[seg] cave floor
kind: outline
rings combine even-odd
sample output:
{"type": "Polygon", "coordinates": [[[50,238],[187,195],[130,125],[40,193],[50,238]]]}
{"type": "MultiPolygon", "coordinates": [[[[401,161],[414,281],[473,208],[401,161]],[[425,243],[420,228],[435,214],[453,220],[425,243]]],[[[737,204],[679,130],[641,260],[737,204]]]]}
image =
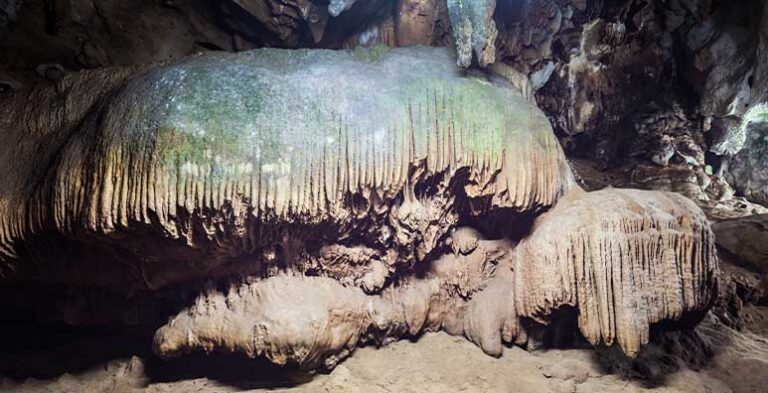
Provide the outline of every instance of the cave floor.
{"type": "MultiPolygon", "coordinates": [[[[259,361],[250,361],[235,355],[191,355],[167,361],[154,358],[146,349],[146,337],[127,338],[122,335],[101,335],[81,340],[70,340],[63,346],[39,348],[23,357],[4,356],[0,364],[4,377],[0,382],[0,390],[18,392],[230,392],[238,391],[317,392],[625,392],[646,391],[675,392],[763,392],[768,383],[768,337],[748,332],[737,332],[710,320],[698,328],[699,333],[714,351],[707,359],[692,359],[696,354],[678,353],[673,361],[667,356],[648,355],[639,373],[636,366],[619,367],[599,351],[577,349],[528,351],[516,347],[505,348],[503,356],[497,359],[486,355],[478,348],[464,339],[441,333],[426,334],[417,341],[400,341],[381,348],[363,347],[328,374],[309,374],[296,370],[287,370],[259,361]]],[[[762,319],[751,326],[759,331],[762,319]]],[[[752,312],[765,313],[768,308],[763,307],[752,312]]]]}

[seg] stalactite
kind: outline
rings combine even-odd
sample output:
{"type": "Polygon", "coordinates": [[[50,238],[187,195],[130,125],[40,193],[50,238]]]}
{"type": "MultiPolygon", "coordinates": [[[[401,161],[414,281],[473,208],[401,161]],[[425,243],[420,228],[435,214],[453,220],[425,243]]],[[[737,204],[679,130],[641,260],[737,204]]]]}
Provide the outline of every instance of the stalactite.
{"type": "Polygon", "coordinates": [[[169,355],[195,349],[233,351],[309,367],[331,367],[361,342],[381,343],[439,329],[466,337],[496,357],[504,344],[527,342],[531,320],[546,324],[565,305],[578,309],[580,330],[591,343],[617,343],[632,356],[647,342],[651,323],[681,319],[706,309],[713,295],[717,265],[708,223],[693,202],[672,194],[610,189],[585,195],[575,184],[567,162],[544,113],[501,78],[458,70],[450,50],[427,48],[351,52],[265,49],[235,54],[209,54],[151,68],[96,71],[69,76],[53,88],[41,88],[18,94],[0,106],[0,144],[17,147],[0,155],[0,274],[28,276],[82,286],[108,287],[117,292],[148,291],[207,278],[222,284],[240,276],[225,294],[211,289],[156,334],[156,352],[169,355]],[[545,212],[516,249],[514,239],[486,240],[464,222],[485,225],[492,233],[525,235],[524,219],[545,212]],[[70,246],[84,255],[60,255],[56,244],[70,246]]]}
{"type": "MultiPolygon", "coordinates": [[[[351,215],[346,200],[376,193],[378,206],[390,206],[399,193],[436,174],[448,179],[468,168],[472,183],[465,186],[469,198],[493,197],[493,208],[511,207],[521,211],[551,205],[572,183],[570,172],[545,116],[511,90],[478,77],[457,77],[448,51],[437,49],[404,49],[385,52],[280,51],[267,49],[239,54],[202,56],[137,74],[124,85],[107,84],[102,101],[71,102],[79,118],[67,119],[67,129],[58,128],[55,117],[46,122],[46,113],[34,119],[41,127],[20,162],[7,155],[3,168],[12,175],[3,191],[7,204],[2,207],[4,250],[13,250],[13,244],[43,230],[52,229],[68,232],[84,228],[90,232],[107,234],[144,225],[189,242],[202,237],[211,240],[223,208],[232,208],[241,223],[265,213],[285,222],[344,222],[351,215]],[[57,132],[69,132],[56,149],[38,157],[35,143],[44,144],[57,132]],[[472,125],[463,131],[461,143],[450,135],[452,122],[472,125]],[[183,222],[189,216],[199,218],[204,232],[195,234],[195,227],[183,222]],[[322,198],[312,187],[318,183],[335,192],[322,198]],[[241,184],[251,184],[257,201],[238,190],[241,184]],[[32,178],[42,178],[54,185],[22,186],[32,178]],[[393,165],[381,165],[374,157],[385,155],[393,165]],[[445,151],[459,151],[456,161],[446,159],[445,151]],[[32,172],[13,183],[16,174],[32,172]],[[263,180],[251,183],[254,171],[263,180]],[[325,165],[334,171],[312,171],[325,165]],[[17,202],[32,199],[36,205],[17,202]],[[17,169],[16,162],[31,168],[17,169]]],[[[72,92],[100,85],[107,74],[87,73],[64,80],[72,92]]],[[[4,124],[6,140],[28,132],[30,122],[4,124]]],[[[37,91],[57,106],[58,90],[37,91]]],[[[30,98],[20,95],[9,107],[21,105],[30,98]]],[[[5,253],[4,266],[13,263],[13,253],[5,253]]]]}
{"type": "Polygon", "coordinates": [[[566,305],[579,309],[579,325],[582,333],[592,343],[619,344],[626,354],[634,355],[649,339],[649,325],[660,321],[681,319],[682,314],[706,310],[714,299],[718,268],[713,236],[706,217],[693,202],[677,194],[635,190],[608,189],[590,193],[574,190],[558,203],[554,209],[537,219],[531,236],[523,240],[516,252],[516,290],[518,314],[546,322],[553,311],[566,305]]]}

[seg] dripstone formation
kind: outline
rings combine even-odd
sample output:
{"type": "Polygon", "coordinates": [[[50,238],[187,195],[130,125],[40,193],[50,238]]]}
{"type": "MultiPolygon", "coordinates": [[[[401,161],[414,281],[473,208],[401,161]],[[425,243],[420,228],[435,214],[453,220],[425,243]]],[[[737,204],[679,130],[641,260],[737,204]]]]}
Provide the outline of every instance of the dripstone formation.
{"type": "Polygon", "coordinates": [[[377,49],[342,51],[264,49],[236,54],[208,54],[150,67],[113,69],[73,74],[51,86],[18,92],[0,105],[0,142],[7,147],[0,156],[0,272],[7,283],[33,282],[108,288],[119,293],[150,293],[208,279],[212,284],[191,304],[175,305],[178,313],[154,334],[155,352],[166,357],[194,350],[237,352],[310,368],[333,367],[362,343],[378,344],[437,330],[466,337],[491,355],[500,355],[503,343],[535,346],[541,329],[547,329],[566,307],[578,312],[578,331],[592,344],[618,345],[627,355],[635,355],[649,339],[649,327],[656,322],[699,317],[711,304],[716,293],[718,267],[711,230],[701,210],[682,196],[660,192],[610,189],[586,194],[575,183],[568,164],[546,116],[507,80],[479,70],[460,70],[450,49],[377,49]]]}

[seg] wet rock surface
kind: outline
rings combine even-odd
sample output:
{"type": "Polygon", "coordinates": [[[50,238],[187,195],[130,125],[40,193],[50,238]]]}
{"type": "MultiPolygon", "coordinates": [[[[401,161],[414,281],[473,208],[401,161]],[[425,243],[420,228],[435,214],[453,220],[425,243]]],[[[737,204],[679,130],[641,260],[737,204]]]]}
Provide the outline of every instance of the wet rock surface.
{"type": "Polygon", "coordinates": [[[725,177],[738,193],[745,196],[749,201],[768,206],[768,174],[765,157],[768,152],[768,113],[767,107],[759,107],[748,114],[740,127],[742,128],[744,143],[742,148],[727,161],[727,169],[725,169],[725,177]]]}
{"type": "Polygon", "coordinates": [[[375,1],[293,1],[156,2],[136,0],[131,3],[100,2],[98,6],[61,1],[48,8],[43,1],[30,0],[23,2],[8,2],[6,15],[15,15],[8,37],[0,41],[0,48],[9,54],[0,65],[0,79],[7,90],[39,81],[38,65],[59,64],[65,73],[84,68],[162,61],[201,51],[240,51],[262,46],[344,48],[382,44],[390,46],[428,45],[456,47],[461,65],[506,66],[513,70],[526,97],[535,93],[538,105],[546,112],[569,154],[595,160],[602,168],[622,167],[627,157],[637,157],[660,166],[682,161],[696,167],[719,166],[719,159],[703,156],[711,149],[721,156],[738,152],[727,141],[737,139],[746,112],[764,102],[767,89],[760,55],[767,52],[762,2],[755,0],[740,0],[733,5],[720,1],[628,1],[610,2],[543,0],[534,3],[504,0],[463,2],[429,0],[375,1]],[[30,39],[36,39],[36,51],[25,50],[30,39]],[[138,17],[128,16],[133,9],[140,9],[138,17]]]}
{"type": "Polygon", "coordinates": [[[25,244],[50,231],[86,242],[114,239],[115,254],[133,258],[139,272],[123,275],[95,260],[73,260],[53,281],[77,277],[78,263],[94,263],[93,274],[78,283],[157,289],[165,285],[202,276],[221,277],[238,272],[234,262],[249,257],[261,262],[240,271],[267,276],[279,270],[299,270],[362,279],[375,262],[386,264],[387,275],[399,269],[409,270],[436,250],[457,222],[504,209],[521,214],[551,206],[573,183],[565,158],[543,114],[504,82],[482,74],[465,76],[456,70],[450,52],[442,49],[405,49],[389,51],[379,48],[353,52],[261,50],[240,54],[198,56],[177,64],[147,70],[128,68],[73,76],[62,81],[74,94],[44,88],[25,92],[7,101],[3,125],[10,141],[35,129],[16,157],[6,156],[9,167],[4,205],[6,268],[23,274],[27,264],[14,261],[44,259],[45,247],[28,249],[25,244]],[[42,124],[13,109],[41,99],[70,109],[48,116],[42,124]],[[46,172],[50,185],[26,188],[27,179],[46,172]],[[92,135],[109,135],[98,152],[89,149],[92,135]],[[308,82],[314,87],[288,106],[297,88],[308,82]],[[130,243],[134,233],[140,233],[142,246],[130,243]],[[322,249],[338,243],[340,255],[322,249]],[[35,166],[34,162],[58,162],[50,167],[35,166]],[[19,200],[38,200],[38,204],[25,204],[19,200]],[[98,96],[113,96],[106,104],[98,96]],[[320,229],[327,240],[315,236],[320,229]],[[59,148],[40,149],[56,143],[59,148]],[[337,92],[338,84],[349,86],[337,92]]]}

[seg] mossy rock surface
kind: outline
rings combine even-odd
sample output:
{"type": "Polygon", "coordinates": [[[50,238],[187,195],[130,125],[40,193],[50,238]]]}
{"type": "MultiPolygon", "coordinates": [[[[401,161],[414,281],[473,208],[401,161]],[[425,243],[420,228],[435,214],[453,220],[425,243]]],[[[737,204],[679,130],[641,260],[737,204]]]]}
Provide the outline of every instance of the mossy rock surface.
{"type": "Polygon", "coordinates": [[[239,54],[208,55],[158,69],[131,83],[122,95],[114,117],[132,116],[131,126],[139,131],[157,130],[160,149],[166,158],[199,161],[216,159],[220,162],[259,162],[264,165],[284,164],[290,155],[301,155],[302,160],[325,151],[338,151],[342,140],[349,140],[351,146],[369,146],[373,151],[357,153],[377,155],[393,148],[386,141],[401,138],[409,129],[413,129],[417,157],[426,155],[428,139],[450,127],[466,129],[466,148],[495,157],[514,140],[516,133],[549,132],[545,118],[511,89],[501,88],[480,75],[464,75],[453,66],[450,52],[437,49],[393,50],[377,47],[369,50],[327,51],[263,49],[239,54]],[[140,107],[137,111],[126,111],[125,105],[140,107]]]}
{"type": "Polygon", "coordinates": [[[429,207],[434,214],[455,214],[454,199],[472,202],[463,208],[476,217],[500,207],[522,212],[551,206],[573,184],[570,170],[546,116],[507,82],[480,72],[459,70],[451,49],[418,47],[397,49],[375,48],[368,50],[342,51],[261,49],[247,52],[203,54],[157,67],[86,72],[68,77],[61,85],[67,89],[35,91],[9,105],[43,100],[56,109],[25,119],[20,115],[0,124],[9,127],[4,140],[15,141],[18,135],[36,135],[18,148],[20,160],[2,156],[7,171],[0,201],[0,237],[10,259],[15,258],[14,244],[42,231],[109,234],[141,228],[160,231],[166,239],[181,239],[196,247],[220,235],[237,243],[266,227],[283,225],[330,225],[336,228],[375,216],[379,222],[398,209],[405,219],[426,223],[433,219],[419,203],[408,204],[404,199],[434,197],[435,182],[444,182],[440,205],[429,207]]]}
{"type": "MultiPolygon", "coordinates": [[[[489,175],[503,167],[519,173],[508,174],[501,182],[522,182],[518,185],[503,184],[503,188],[516,188],[509,198],[512,205],[550,204],[569,176],[562,153],[544,114],[504,81],[480,72],[468,72],[457,69],[451,50],[431,48],[392,49],[377,47],[350,51],[262,49],[235,54],[207,54],[159,68],[131,81],[108,107],[100,128],[121,141],[110,147],[135,152],[148,145],[154,161],[163,162],[172,185],[204,177],[205,187],[218,187],[219,182],[256,183],[251,189],[297,205],[303,188],[313,183],[315,195],[320,187],[336,196],[374,185],[398,193],[411,166],[424,164],[429,174],[463,166],[479,166],[489,175]]],[[[247,192],[250,200],[263,197],[247,192]]]]}

